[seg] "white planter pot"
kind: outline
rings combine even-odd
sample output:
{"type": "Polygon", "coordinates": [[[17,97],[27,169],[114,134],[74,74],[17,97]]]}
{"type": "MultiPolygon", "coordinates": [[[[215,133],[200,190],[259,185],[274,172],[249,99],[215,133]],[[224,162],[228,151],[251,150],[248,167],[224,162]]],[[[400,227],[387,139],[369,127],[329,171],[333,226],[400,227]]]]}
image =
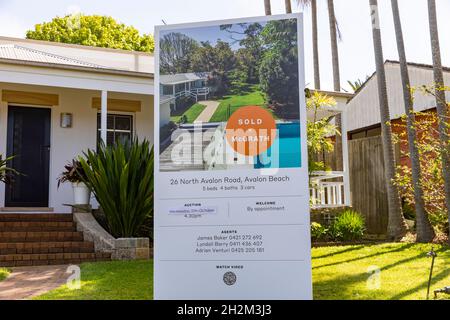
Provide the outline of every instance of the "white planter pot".
{"type": "Polygon", "coordinates": [[[89,205],[90,201],[91,193],[89,189],[84,183],[80,182],[81,183],[72,183],[72,185],[74,193],[74,205],[89,205]]]}

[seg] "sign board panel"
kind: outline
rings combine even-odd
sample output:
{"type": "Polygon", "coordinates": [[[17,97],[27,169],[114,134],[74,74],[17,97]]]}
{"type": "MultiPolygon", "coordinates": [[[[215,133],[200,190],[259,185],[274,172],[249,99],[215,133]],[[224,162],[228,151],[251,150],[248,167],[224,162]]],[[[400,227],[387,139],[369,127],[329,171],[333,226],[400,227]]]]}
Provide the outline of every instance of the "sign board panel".
{"type": "Polygon", "coordinates": [[[306,136],[306,111],[304,89],[303,20],[300,14],[285,15],[156,27],[155,83],[155,123],[155,258],[154,287],[155,299],[312,299],[310,240],[309,196],[306,136]]]}

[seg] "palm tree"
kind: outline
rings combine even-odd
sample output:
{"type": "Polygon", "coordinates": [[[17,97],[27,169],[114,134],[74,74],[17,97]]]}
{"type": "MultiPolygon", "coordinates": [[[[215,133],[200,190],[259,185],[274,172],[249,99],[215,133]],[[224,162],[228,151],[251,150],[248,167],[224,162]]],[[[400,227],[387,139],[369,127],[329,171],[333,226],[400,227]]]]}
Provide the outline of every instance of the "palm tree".
{"type": "Polygon", "coordinates": [[[264,0],[265,12],[266,15],[271,15],[271,4],[270,0],[264,0]]]}
{"type": "Polygon", "coordinates": [[[321,86],[320,77],[320,65],[319,61],[318,38],[318,28],[317,5],[317,0],[297,0],[298,4],[304,7],[311,5],[312,25],[313,52],[314,77],[314,85],[316,90],[320,90],[321,86]]]}
{"type": "Polygon", "coordinates": [[[285,0],[286,13],[292,13],[291,0],[285,0]]]}
{"type": "Polygon", "coordinates": [[[335,14],[334,4],[334,0],[328,0],[328,4],[329,24],[331,43],[332,59],[333,75],[334,91],[338,92],[341,91],[340,74],[339,60],[338,41],[338,35],[337,22],[335,14]]]}
{"type": "Polygon", "coordinates": [[[388,236],[393,240],[398,240],[407,233],[407,226],[402,211],[401,203],[397,186],[394,183],[395,171],[394,148],[393,150],[392,133],[390,123],[390,117],[384,62],[380,28],[377,24],[378,20],[378,5],[377,0],[369,0],[372,16],[372,27],[374,50],[375,54],[380,110],[385,168],[385,172],[388,201],[389,214],[388,225],[388,236]]]}
{"type": "Polygon", "coordinates": [[[404,100],[407,126],[407,131],[409,147],[410,157],[412,165],[412,177],[414,193],[416,215],[417,233],[417,242],[421,242],[425,243],[430,242],[434,239],[435,234],[427,215],[424,202],[422,185],[420,181],[421,175],[421,167],[418,149],[416,144],[417,136],[415,125],[415,116],[413,106],[413,98],[410,89],[410,81],[404,43],[403,34],[398,3],[398,0],[391,0],[392,9],[394,21],[396,38],[400,64],[404,100]]]}
{"type": "MultiPolygon", "coordinates": [[[[339,60],[338,41],[338,31],[337,22],[335,14],[334,4],[334,0],[328,0],[328,4],[329,24],[331,43],[332,59],[333,75],[334,91],[339,92],[341,91],[340,72],[339,60]]],[[[336,171],[343,170],[342,144],[342,140],[337,138],[335,143],[336,161],[336,171]]],[[[341,133],[342,131],[342,121],[341,116],[339,113],[335,118],[335,124],[341,133]]]]}
{"type": "Polygon", "coordinates": [[[435,0],[428,0],[428,4],[429,22],[431,41],[433,62],[434,80],[436,88],[435,92],[437,113],[439,118],[439,135],[441,143],[442,155],[441,153],[443,170],[444,184],[446,197],[446,204],[449,222],[450,224],[450,167],[448,126],[447,122],[450,116],[446,102],[445,92],[443,89],[444,84],[443,71],[441,59],[440,46],[437,20],[436,5],[435,0]]]}

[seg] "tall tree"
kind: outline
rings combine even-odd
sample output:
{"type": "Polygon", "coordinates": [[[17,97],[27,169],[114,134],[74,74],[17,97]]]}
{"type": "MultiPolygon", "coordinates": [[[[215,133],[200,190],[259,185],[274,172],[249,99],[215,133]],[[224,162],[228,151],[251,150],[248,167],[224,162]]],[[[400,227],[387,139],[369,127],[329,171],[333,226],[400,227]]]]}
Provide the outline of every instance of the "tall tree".
{"type": "Polygon", "coordinates": [[[441,144],[442,167],[446,197],[446,204],[449,222],[450,224],[450,170],[449,141],[448,122],[450,118],[450,113],[446,101],[444,85],[443,69],[441,59],[440,46],[437,19],[436,5],[435,0],[428,0],[429,25],[430,31],[433,62],[434,80],[436,89],[435,91],[437,112],[439,119],[439,133],[441,144]]]}
{"type": "Polygon", "coordinates": [[[407,233],[407,226],[403,216],[398,187],[394,184],[395,172],[395,164],[393,144],[389,106],[387,91],[386,78],[384,64],[383,52],[379,22],[378,0],[369,0],[371,12],[373,40],[376,65],[378,89],[383,146],[385,169],[386,185],[387,189],[389,213],[388,226],[388,236],[393,240],[398,240],[407,233]]]}
{"type": "MultiPolygon", "coordinates": [[[[339,92],[341,91],[340,72],[339,60],[338,41],[338,33],[337,22],[335,14],[334,4],[334,0],[328,0],[329,25],[331,42],[332,59],[333,75],[334,91],[339,92]]],[[[335,149],[336,155],[336,170],[339,171],[343,170],[342,144],[342,140],[336,136],[336,144],[335,149]]],[[[347,134],[342,132],[342,119],[340,113],[335,118],[335,123],[341,134],[347,134]]]]}
{"type": "Polygon", "coordinates": [[[264,0],[265,12],[266,15],[270,15],[272,14],[271,11],[271,4],[270,0],[264,0]]]}
{"type": "Polygon", "coordinates": [[[317,5],[317,0],[297,0],[298,4],[304,7],[311,5],[312,25],[312,29],[313,51],[313,55],[314,77],[314,85],[316,90],[321,90],[320,73],[319,51],[318,48],[318,28],[317,5]]]}
{"type": "Polygon", "coordinates": [[[163,35],[163,36],[160,42],[160,66],[162,74],[170,74],[191,72],[191,56],[200,45],[193,39],[181,33],[173,32],[163,35]]]}
{"type": "Polygon", "coordinates": [[[286,13],[292,13],[292,11],[291,0],[285,0],[285,3],[286,13]]]}
{"type": "Polygon", "coordinates": [[[409,152],[412,166],[411,166],[415,205],[417,230],[417,241],[426,243],[432,241],[435,235],[427,214],[425,207],[423,189],[421,183],[421,166],[417,144],[417,134],[415,126],[415,116],[413,106],[413,98],[411,92],[410,82],[402,28],[398,0],[391,0],[392,9],[394,21],[396,38],[400,64],[406,120],[406,125],[409,147],[409,152]]]}
{"type": "Polygon", "coordinates": [[[320,78],[320,64],[319,60],[318,37],[318,25],[317,4],[317,0],[311,0],[311,4],[312,24],[313,51],[314,78],[315,88],[319,91],[321,87],[320,78]]]}
{"type": "Polygon", "coordinates": [[[51,21],[35,25],[35,29],[27,31],[26,38],[31,39],[65,43],[128,50],[153,52],[154,48],[154,40],[152,35],[146,34],[141,35],[138,30],[131,26],[127,26],[118,22],[111,17],[107,16],[76,14],[78,15],[68,15],[64,17],[56,17],[51,21]]]}

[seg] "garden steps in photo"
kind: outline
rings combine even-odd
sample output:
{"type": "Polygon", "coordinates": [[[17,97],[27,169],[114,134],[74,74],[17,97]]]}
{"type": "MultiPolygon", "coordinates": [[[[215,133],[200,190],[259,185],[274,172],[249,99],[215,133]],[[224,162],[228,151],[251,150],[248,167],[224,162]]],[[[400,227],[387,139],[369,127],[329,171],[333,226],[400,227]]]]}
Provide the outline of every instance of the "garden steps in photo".
{"type": "Polygon", "coordinates": [[[77,226],[73,219],[73,214],[28,214],[8,213],[6,214],[0,214],[0,267],[7,267],[74,264],[85,262],[106,261],[111,260],[111,253],[95,253],[95,247],[93,242],[84,241],[83,232],[77,231],[77,226]]]}

